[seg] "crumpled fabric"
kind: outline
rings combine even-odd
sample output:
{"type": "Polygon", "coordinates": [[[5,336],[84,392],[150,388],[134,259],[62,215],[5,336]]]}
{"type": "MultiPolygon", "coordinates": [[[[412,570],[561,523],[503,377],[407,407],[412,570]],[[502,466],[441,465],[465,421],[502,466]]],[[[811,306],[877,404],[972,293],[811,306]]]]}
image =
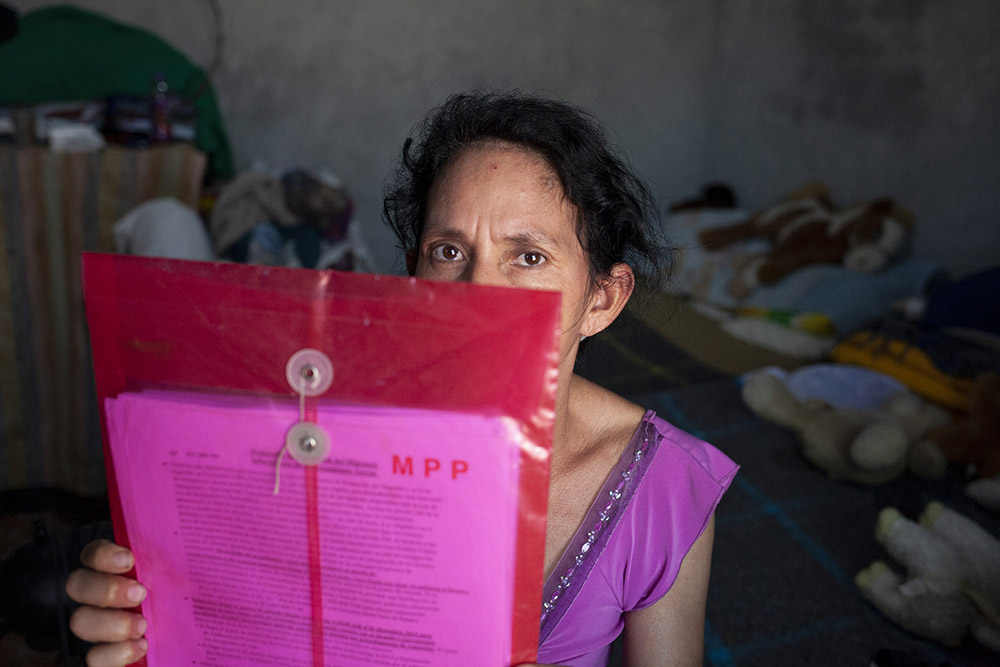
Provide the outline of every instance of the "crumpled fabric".
{"type": "Polygon", "coordinates": [[[285,200],[284,190],[280,180],[264,172],[249,170],[241,173],[223,188],[210,216],[209,227],[215,252],[221,254],[236,242],[262,222],[270,221],[278,225],[289,227],[300,223],[299,219],[288,207],[285,200]]]}

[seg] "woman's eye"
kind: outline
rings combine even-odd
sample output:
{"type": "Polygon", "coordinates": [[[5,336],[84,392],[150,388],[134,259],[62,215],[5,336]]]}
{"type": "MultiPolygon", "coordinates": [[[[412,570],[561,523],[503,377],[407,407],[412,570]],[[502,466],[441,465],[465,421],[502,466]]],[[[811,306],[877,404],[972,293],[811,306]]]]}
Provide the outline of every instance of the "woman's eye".
{"type": "Polygon", "coordinates": [[[437,260],[446,261],[454,261],[461,258],[461,251],[453,245],[441,245],[433,248],[432,251],[432,257],[437,260]]]}
{"type": "Polygon", "coordinates": [[[541,264],[547,259],[541,253],[529,251],[520,255],[521,263],[528,266],[536,266],[541,264]]]}

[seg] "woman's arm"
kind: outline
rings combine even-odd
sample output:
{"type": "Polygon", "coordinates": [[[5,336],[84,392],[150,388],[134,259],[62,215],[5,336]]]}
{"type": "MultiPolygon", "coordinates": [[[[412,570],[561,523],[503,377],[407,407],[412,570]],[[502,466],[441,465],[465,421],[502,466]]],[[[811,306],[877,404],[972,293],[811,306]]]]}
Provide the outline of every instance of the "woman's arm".
{"type": "Polygon", "coordinates": [[[70,629],[79,638],[96,644],[89,650],[86,660],[89,667],[114,667],[128,665],[144,656],[147,649],[146,641],[143,637],[146,630],[146,621],[141,615],[126,610],[137,606],[145,597],[146,589],[135,580],[120,576],[133,568],[134,558],[129,550],[102,538],[88,544],[81,553],[81,568],[71,573],[67,580],[66,591],[70,598],[81,604],[70,617],[70,629]]]}
{"type": "Polygon", "coordinates": [[[699,666],[703,664],[705,612],[714,535],[714,514],[703,533],[695,542],[684,559],[676,580],[671,588],[659,601],[647,608],[627,613],[625,617],[624,644],[625,664],[629,667],[699,666]]]}

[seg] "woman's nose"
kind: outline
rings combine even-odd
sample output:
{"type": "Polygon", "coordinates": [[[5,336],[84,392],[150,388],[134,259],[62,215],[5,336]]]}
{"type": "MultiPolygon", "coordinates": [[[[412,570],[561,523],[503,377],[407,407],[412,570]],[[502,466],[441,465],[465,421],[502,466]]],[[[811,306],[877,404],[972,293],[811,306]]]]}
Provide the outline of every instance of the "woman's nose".
{"type": "Polygon", "coordinates": [[[475,284],[496,286],[505,284],[505,276],[497,267],[487,262],[472,261],[467,267],[462,280],[475,284]]]}

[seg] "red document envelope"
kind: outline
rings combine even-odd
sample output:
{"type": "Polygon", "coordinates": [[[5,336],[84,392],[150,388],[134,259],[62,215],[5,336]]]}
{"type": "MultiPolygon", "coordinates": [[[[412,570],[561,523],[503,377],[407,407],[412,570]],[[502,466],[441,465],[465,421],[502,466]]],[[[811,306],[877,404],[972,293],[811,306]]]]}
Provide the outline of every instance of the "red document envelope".
{"type": "Polygon", "coordinates": [[[84,286],[108,465],[109,494],[117,539],[136,551],[136,574],[150,590],[142,611],[150,620],[148,664],[258,665],[508,665],[535,659],[541,601],[548,463],[557,376],[558,294],[380,276],[90,254],[84,257],[84,286]]]}

